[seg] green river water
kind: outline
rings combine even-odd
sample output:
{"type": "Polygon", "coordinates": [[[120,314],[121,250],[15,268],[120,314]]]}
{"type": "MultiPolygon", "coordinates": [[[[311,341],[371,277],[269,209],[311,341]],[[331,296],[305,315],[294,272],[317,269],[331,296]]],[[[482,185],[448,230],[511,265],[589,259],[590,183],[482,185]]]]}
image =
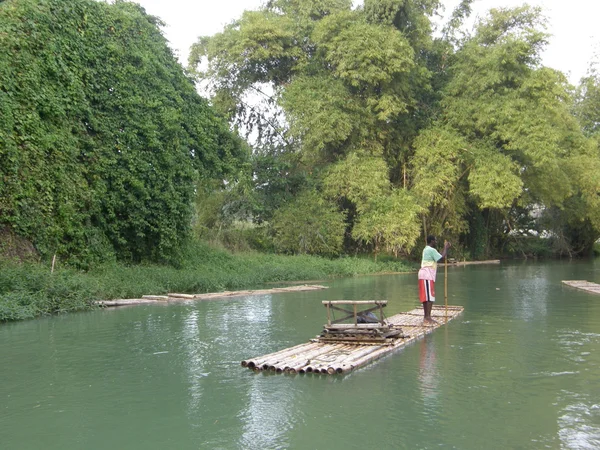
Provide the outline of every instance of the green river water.
{"type": "MultiPolygon", "coordinates": [[[[359,277],[322,283],[328,290],[242,297],[230,299],[120,308],[0,325],[0,450],[58,449],[328,449],[600,449],[600,296],[562,286],[561,279],[581,279],[600,283],[600,259],[574,262],[522,263],[452,267],[448,270],[449,304],[465,306],[464,314],[425,338],[344,376],[258,374],[241,367],[239,361],[302,343],[319,333],[326,318],[322,300],[388,299],[387,316],[417,307],[416,274],[359,277]]],[[[438,276],[438,303],[443,303],[443,269],[438,276]]]]}

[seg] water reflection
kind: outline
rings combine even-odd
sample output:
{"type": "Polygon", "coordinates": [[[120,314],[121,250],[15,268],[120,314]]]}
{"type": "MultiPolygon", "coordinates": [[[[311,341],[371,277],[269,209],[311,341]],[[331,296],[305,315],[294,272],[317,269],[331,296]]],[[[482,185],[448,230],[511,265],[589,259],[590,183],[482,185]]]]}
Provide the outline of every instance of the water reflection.
{"type": "Polygon", "coordinates": [[[436,359],[436,352],[435,343],[431,336],[427,336],[419,342],[420,355],[419,362],[419,376],[420,388],[424,404],[427,410],[433,411],[437,410],[439,389],[439,380],[438,365],[436,359]]]}
{"type": "Polygon", "coordinates": [[[272,378],[279,375],[265,375],[259,374],[254,377],[249,387],[249,396],[248,407],[239,413],[243,424],[243,432],[239,439],[237,448],[261,448],[272,449],[289,447],[286,436],[288,432],[289,424],[293,422],[292,417],[294,413],[294,400],[289,391],[282,392],[274,388],[266,378],[272,378]]]}
{"type": "Polygon", "coordinates": [[[211,374],[205,366],[204,353],[208,350],[209,344],[205,341],[201,339],[201,335],[199,327],[199,314],[198,310],[193,309],[188,311],[183,320],[182,338],[182,342],[184,353],[182,356],[187,369],[188,381],[188,413],[190,417],[197,417],[201,410],[201,402],[203,390],[202,385],[203,378],[211,374]]]}
{"type": "MultiPolygon", "coordinates": [[[[514,301],[515,312],[517,312],[519,319],[531,321],[536,317],[547,315],[547,303],[549,296],[549,291],[552,285],[557,280],[552,280],[544,270],[538,266],[516,265],[505,269],[505,274],[508,284],[502,287],[502,290],[507,289],[513,292],[512,298],[514,301]]],[[[503,296],[503,291],[499,293],[503,296]]]]}

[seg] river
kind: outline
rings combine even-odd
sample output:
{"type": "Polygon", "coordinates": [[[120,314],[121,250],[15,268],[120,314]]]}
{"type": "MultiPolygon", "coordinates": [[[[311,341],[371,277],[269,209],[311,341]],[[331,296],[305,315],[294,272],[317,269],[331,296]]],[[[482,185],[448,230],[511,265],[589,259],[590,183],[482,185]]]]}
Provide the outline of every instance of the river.
{"type": "MultiPolygon", "coordinates": [[[[523,262],[448,268],[449,304],[465,306],[465,314],[420,340],[345,376],[259,374],[241,367],[239,361],[302,343],[319,333],[326,319],[322,300],[388,299],[387,316],[417,307],[416,274],[355,277],[324,282],[327,290],[242,297],[229,299],[119,308],[0,325],[0,448],[4,450],[139,449],[434,449],[600,449],[600,296],[561,285],[561,279],[580,279],[600,283],[600,260],[541,263],[523,262]]],[[[443,303],[443,269],[438,276],[437,303],[443,303]]]]}

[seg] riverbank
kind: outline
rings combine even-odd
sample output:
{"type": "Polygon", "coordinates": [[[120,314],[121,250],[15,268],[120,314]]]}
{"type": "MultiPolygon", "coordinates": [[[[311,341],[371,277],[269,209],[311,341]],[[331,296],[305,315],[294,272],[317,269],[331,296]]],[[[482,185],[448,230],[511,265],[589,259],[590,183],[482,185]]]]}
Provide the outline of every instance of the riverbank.
{"type": "Polygon", "coordinates": [[[173,292],[185,294],[194,294],[263,288],[270,283],[290,283],[302,280],[322,280],[385,272],[404,272],[413,270],[417,267],[412,263],[398,260],[381,260],[374,262],[372,258],[346,257],[331,259],[310,256],[289,256],[253,253],[234,254],[199,243],[189,246],[178,268],[155,265],[129,265],[114,263],[96,267],[86,273],[57,265],[51,274],[51,263],[29,264],[19,264],[8,261],[0,261],[0,322],[29,319],[44,315],[57,314],[97,308],[96,302],[116,299],[139,298],[146,294],[163,295],[173,292]]]}

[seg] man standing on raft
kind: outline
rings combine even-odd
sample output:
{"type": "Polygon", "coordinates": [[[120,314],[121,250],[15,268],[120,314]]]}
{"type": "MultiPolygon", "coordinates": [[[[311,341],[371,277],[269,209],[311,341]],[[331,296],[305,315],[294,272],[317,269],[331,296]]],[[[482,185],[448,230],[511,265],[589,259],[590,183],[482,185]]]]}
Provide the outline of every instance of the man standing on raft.
{"type": "Polygon", "coordinates": [[[436,237],[431,235],[427,237],[427,244],[423,251],[422,258],[421,267],[418,273],[419,295],[419,301],[423,304],[424,316],[424,323],[429,324],[436,323],[431,317],[432,306],[435,301],[435,291],[434,287],[436,278],[437,267],[437,263],[441,258],[445,258],[451,243],[446,242],[441,255],[436,249],[436,237]]]}

